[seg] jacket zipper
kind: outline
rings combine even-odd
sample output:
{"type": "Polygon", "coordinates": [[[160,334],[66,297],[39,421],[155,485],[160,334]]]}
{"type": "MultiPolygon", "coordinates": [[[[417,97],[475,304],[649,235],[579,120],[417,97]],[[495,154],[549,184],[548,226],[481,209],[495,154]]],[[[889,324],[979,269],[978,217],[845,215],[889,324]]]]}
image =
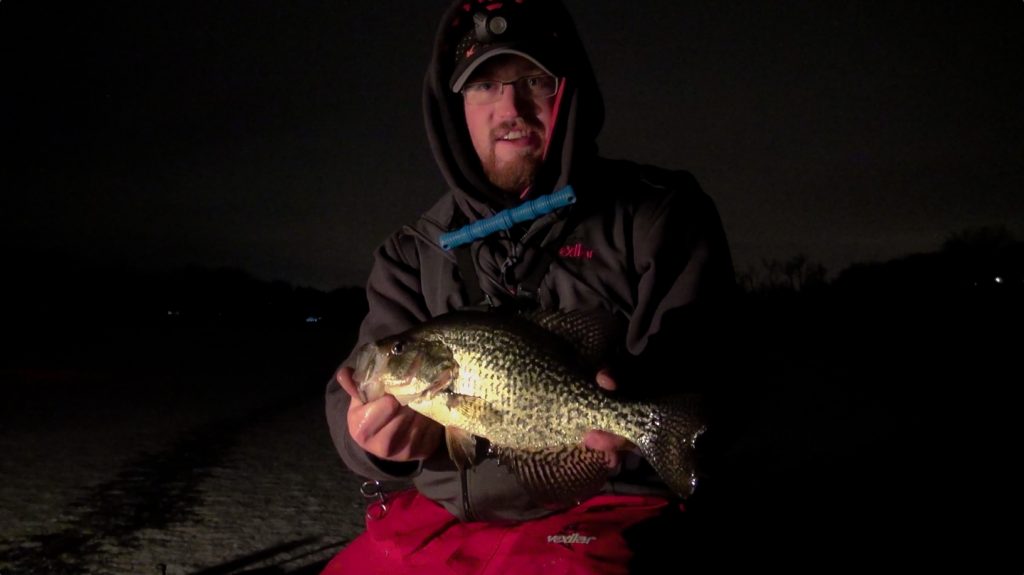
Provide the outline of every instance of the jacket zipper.
{"type": "Polygon", "coordinates": [[[463,468],[460,472],[461,483],[464,514],[466,521],[475,521],[476,519],[470,501],[468,481],[468,470],[463,468]]]}
{"type": "Polygon", "coordinates": [[[518,241],[513,241],[511,234],[508,230],[504,230],[499,233],[508,243],[510,250],[510,254],[500,266],[500,271],[502,287],[512,296],[518,295],[520,288],[520,283],[514,275],[511,268],[518,263],[524,247],[532,237],[539,234],[541,230],[547,230],[547,223],[557,219],[557,213],[548,213],[534,221],[518,241]]]}

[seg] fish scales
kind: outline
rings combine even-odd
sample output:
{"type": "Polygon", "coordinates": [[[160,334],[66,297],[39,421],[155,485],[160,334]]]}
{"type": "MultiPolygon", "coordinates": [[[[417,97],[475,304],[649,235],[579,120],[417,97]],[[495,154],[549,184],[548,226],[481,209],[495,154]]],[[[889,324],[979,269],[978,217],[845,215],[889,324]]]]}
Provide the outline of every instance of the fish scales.
{"type": "Polygon", "coordinates": [[[580,371],[557,356],[541,342],[525,333],[488,329],[485,325],[446,331],[442,338],[451,349],[459,368],[459,376],[452,386],[452,392],[482,398],[503,414],[503,425],[497,429],[482,429],[469,421],[467,431],[486,437],[493,443],[523,448],[540,449],[556,444],[579,442],[587,431],[595,428],[611,430],[621,426],[614,420],[623,415],[580,371]]]}
{"type": "Polygon", "coordinates": [[[488,439],[494,453],[539,501],[573,501],[597,490],[608,472],[601,453],[581,447],[582,438],[591,429],[605,430],[630,440],[673,490],[685,497],[695,488],[694,452],[696,438],[705,430],[693,403],[674,405],[621,401],[599,389],[593,377],[595,354],[591,344],[600,339],[600,325],[582,312],[552,312],[532,318],[489,312],[455,312],[432,319],[401,334],[368,345],[360,352],[355,376],[366,401],[389,392],[400,402],[445,426],[449,450],[457,466],[474,465],[474,436],[488,439]]]}

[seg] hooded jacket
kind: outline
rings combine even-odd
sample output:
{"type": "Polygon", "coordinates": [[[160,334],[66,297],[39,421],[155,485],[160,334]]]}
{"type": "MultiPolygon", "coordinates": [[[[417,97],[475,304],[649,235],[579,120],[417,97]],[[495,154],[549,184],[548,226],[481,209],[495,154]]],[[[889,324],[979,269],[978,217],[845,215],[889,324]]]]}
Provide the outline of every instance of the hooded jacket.
{"type": "MultiPolygon", "coordinates": [[[[589,61],[568,12],[556,0],[524,0],[537,17],[552,22],[561,41],[559,75],[565,78],[545,159],[530,191],[533,197],[573,185],[578,202],[529,222],[472,242],[469,250],[474,270],[460,270],[456,256],[438,246],[439,234],[492,215],[522,200],[492,186],[484,174],[465,125],[462,96],[449,88],[455,60],[453,48],[464,31],[467,1],[456,1],[442,18],[424,85],[423,102],[428,138],[449,190],[413,224],[402,227],[378,248],[366,288],[369,311],[361,325],[355,349],[448,311],[473,306],[464,273],[475,273],[480,287],[492,305],[505,305],[526,296],[546,309],[606,309],[623,317],[627,326],[622,355],[612,367],[621,393],[648,396],[684,391],[701,391],[703,366],[716,339],[708,337],[717,305],[731,294],[734,280],[730,256],[717,209],[689,173],[598,158],[596,140],[603,122],[603,102],[589,61]]],[[[442,447],[431,460],[406,465],[382,461],[362,450],[347,432],[348,395],[332,380],[327,385],[326,408],[332,439],[346,465],[360,476],[385,481],[412,480],[418,490],[462,519],[523,520],[551,513],[530,500],[512,475],[490,458],[463,473],[455,469],[442,447]]],[[[669,492],[643,465],[637,471],[621,473],[606,484],[606,492],[669,492]]],[[[353,365],[354,352],[343,365],[353,365]]]]}

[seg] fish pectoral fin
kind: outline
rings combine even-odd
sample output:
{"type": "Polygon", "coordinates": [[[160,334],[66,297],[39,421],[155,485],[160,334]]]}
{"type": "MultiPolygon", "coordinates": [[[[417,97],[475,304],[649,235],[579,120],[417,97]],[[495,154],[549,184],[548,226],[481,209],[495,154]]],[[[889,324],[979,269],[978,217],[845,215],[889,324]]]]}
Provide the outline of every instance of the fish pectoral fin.
{"type": "MultiPolygon", "coordinates": [[[[482,436],[486,436],[486,430],[494,428],[500,424],[504,416],[502,412],[483,399],[472,396],[452,393],[447,396],[446,407],[453,414],[456,421],[470,422],[475,430],[482,436]]],[[[488,447],[487,441],[455,426],[446,426],[446,441],[449,453],[457,468],[461,470],[474,466],[479,462],[482,456],[480,452],[488,447]]]]}
{"type": "MultiPolygon", "coordinates": [[[[447,397],[447,406],[450,411],[458,415],[461,419],[473,422],[481,429],[485,430],[494,428],[501,424],[504,418],[503,412],[484,399],[468,395],[452,394],[447,397]]],[[[479,434],[486,436],[486,431],[479,434]]]]}
{"type": "Polygon", "coordinates": [[[475,436],[461,429],[449,426],[445,428],[445,435],[446,445],[450,456],[455,465],[460,471],[469,468],[476,464],[476,450],[477,444],[475,436]]]}
{"type": "Polygon", "coordinates": [[[565,507],[575,505],[599,491],[604,484],[609,473],[604,453],[578,445],[565,445],[538,450],[521,450],[497,447],[492,447],[501,465],[507,467],[516,477],[522,487],[537,503],[549,507],[565,507]]]}

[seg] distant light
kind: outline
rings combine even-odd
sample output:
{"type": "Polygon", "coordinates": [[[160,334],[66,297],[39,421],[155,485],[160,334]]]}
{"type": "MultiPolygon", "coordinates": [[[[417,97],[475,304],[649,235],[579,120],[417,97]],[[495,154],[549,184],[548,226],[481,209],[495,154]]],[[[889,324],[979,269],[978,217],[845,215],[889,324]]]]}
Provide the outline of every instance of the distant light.
{"type": "Polygon", "coordinates": [[[995,283],[1000,284],[1004,283],[1002,277],[998,276],[997,275],[994,279],[995,283]]]}
{"type": "Polygon", "coordinates": [[[315,316],[310,316],[305,319],[306,324],[307,323],[315,323],[319,322],[322,318],[323,317],[315,316]]]}
{"type": "Polygon", "coordinates": [[[167,313],[168,316],[176,316],[180,315],[180,312],[176,310],[168,310],[167,313]]]}

